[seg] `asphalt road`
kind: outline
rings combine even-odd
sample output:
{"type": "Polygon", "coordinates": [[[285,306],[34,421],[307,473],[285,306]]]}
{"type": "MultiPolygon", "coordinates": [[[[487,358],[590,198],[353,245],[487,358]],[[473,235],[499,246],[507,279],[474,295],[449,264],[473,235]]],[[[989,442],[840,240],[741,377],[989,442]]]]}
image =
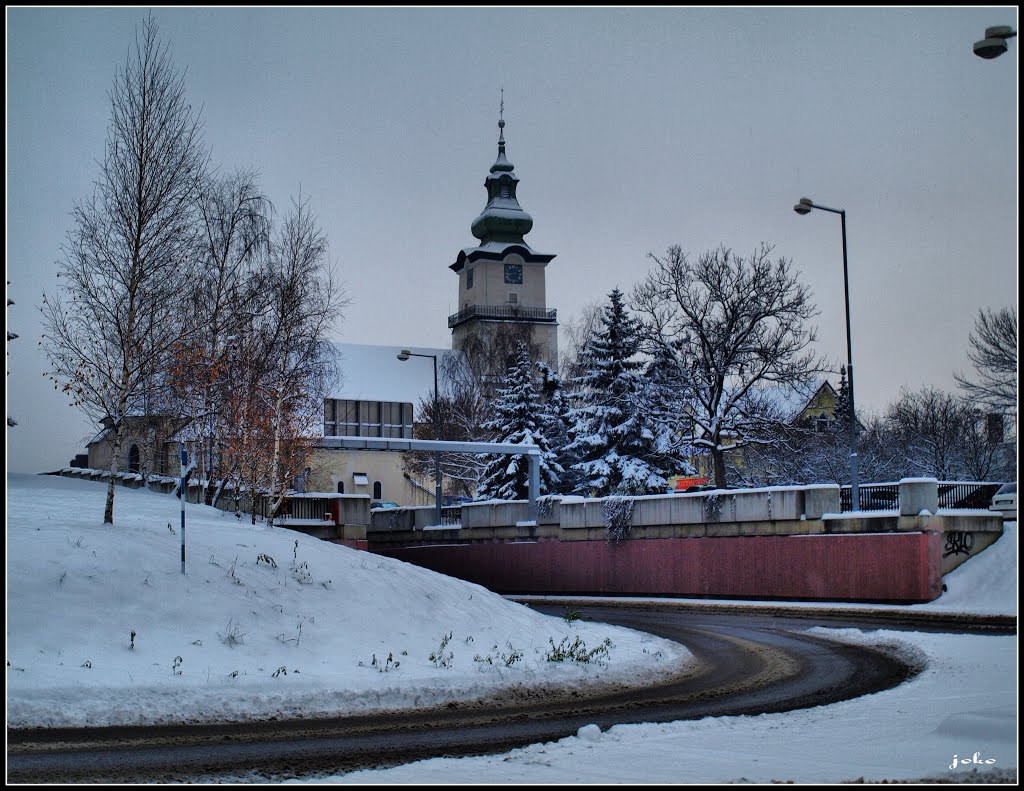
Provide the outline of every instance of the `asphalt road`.
{"type": "MultiPolygon", "coordinates": [[[[429,757],[498,753],[531,743],[557,740],[592,722],[604,729],[618,723],[674,721],[703,717],[785,711],[847,699],[894,686],[921,670],[887,651],[846,644],[806,633],[814,625],[866,627],[872,619],[853,615],[791,617],[777,613],[724,611],[704,607],[682,608],[668,604],[626,602],[624,606],[595,606],[582,601],[570,605],[588,619],[622,625],[681,642],[699,659],[698,666],[644,688],[612,687],[593,693],[519,693],[498,699],[390,714],[329,719],[178,726],[8,730],[7,782],[171,782],[253,774],[271,780],[389,766],[429,757]]],[[[958,624],[942,619],[923,625],[882,622],[878,627],[963,631],[958,624]]],[[[558,615],[564,614],[568,600],[555,604],[530,603],[536,609],[558,615]]],[[[993,626],[979,627],[992,634],[993,626]]]]}

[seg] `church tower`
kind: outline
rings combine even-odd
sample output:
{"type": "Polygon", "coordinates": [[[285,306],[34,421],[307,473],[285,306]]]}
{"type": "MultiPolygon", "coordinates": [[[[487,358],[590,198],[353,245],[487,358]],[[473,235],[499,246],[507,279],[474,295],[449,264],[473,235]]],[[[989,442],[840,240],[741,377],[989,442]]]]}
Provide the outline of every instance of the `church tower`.
{"type": "Polygon", "coordinates": [[[521,339],[529,342],[536,355],[554,367],[557,363],[557,312],[546,307],[545,268],[555,255],[535,252],[523,238],[533,227],[533,219],[519,204],[516,193],[519,180],[506,156],[502,99],[502,111],[499,117],[498,155],[484,182],[487,193],[487,204],[472,224],[471,232],[480,242],[476,247],[463,248],[450,268],[459,276],[459,312],[449,317],[453,349],[464,352],[471,358],[491,353],[492,359],[485,372],[494,375],[503,374],[506,360],[493,358],[495,350],[502,356],[514,351],[514,341],[521,339]]]}

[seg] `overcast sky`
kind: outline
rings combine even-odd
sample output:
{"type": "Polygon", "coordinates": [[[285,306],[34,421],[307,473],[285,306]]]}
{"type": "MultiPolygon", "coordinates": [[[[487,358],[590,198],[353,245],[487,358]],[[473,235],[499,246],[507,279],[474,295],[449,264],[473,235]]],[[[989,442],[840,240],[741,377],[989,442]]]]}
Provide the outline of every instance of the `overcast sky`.
{"type": "MultiPolygon", "coordinates": [[[[461,248],[475,244],[469,226],[485,204],[484,178],[496,155],[499,88],[504,87],[507,152],[520,178],[519,200],[535,221],[528,240],[537,251],[558,254],[547,270],[548,303],[563,323],[617,286],[628,292],[650,267],[645,255],[677,244],[694,255],[724,243],[743,255],[765,240],[800,269],[821,311],[819,351],[838,365],[846,358],[841,236],[839,216],[819,211],[800,217],[791,209],[801,196],[847,212],[852,328],[858,409],[881,412],[903,386],[954,388],[953,371],[968,370],[967,337],[979,308],[1017,305],[1017,38],[998,60],[981,60],[970,49],[988,25],[1017,25],[1017,7],[990,8],[715,9],[156,9],[154,13],[204,123],[206,142],[220,167],[256,166],[267,194],[282,213],[300,189],[318,215],[352,302],[336,339],[351,343],[450,347],[446,317],[457,310],[457,278],[448,268],[461,248]]],[[[108,93],[146,9],[7,8],[7,233],[8,327],[21,337],[8,345],[8,411],[20,424],[8,432],[8,469],[33,472],[66,466],[93,430],[43,376],[38,306],[44,290],[52,291],[73,205],[90,194],[110,119],[108,93]]]]}

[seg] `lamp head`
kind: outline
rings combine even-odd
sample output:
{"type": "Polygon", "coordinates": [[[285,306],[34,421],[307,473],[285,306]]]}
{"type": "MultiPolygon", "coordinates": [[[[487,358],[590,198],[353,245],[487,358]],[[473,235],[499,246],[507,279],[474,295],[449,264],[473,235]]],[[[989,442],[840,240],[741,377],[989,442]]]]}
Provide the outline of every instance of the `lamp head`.
{"type": "Polygon", "coordinates": [[[401,361],[405,361],[409,359],[412,353],[408,350],[404,349],[396,356],[401,361]]]}
{"type": "Polygon", "coordinates": [[[1016,36],[1016,32],[1009,26],[995,26],[986,28],[984,39],[973,44],[973,50],[976,55],[985,59],[994,59],[1007,51],[1008,47],[1006,40],[1016,36]]]}
{"type": "Polygon", "coordinates": [[[811,211],[813,207],[813,200],[806,198],[801,198],[798,203],[794,207],[794,211],[801,215],[805,215],[811,211]]]}
{"type": "Polygon", "coordinates": [[[1005,40],[1001,38],[988,38],[974,43],[973,48],[974,54],[985,59],[993,59],[1001,55],[1007,51],[1008,46],[1005,40]]]}

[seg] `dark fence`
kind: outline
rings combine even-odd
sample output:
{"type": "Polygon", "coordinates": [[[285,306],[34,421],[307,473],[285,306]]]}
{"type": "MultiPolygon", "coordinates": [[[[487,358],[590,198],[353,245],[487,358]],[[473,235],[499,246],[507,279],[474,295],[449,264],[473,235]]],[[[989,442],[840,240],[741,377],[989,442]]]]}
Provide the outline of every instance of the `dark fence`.
{"type": "MultiPolygon", "coordinates": [[[[940,508],[965,509],[987,509],[995,492],[1003,484],[988,482],[938,482],[938,503],[940,508]]],[[[899,508],[899,483],[888,483],[876,484],[870,483],[859,485],[860,510],[866,511],[877,510],[894,510],[899,508]]],[[[852,495],[850,486],[842,486],[840,492],[841,511],[845,512],[852,511],[852,495]]]]}
{"type": "Polygon", "coordinates": [[[441,510],[442,525],[449,525],[456,526],[461,524],[461,506],[458,505],[454,506],[443,506],[441,510]]]}

